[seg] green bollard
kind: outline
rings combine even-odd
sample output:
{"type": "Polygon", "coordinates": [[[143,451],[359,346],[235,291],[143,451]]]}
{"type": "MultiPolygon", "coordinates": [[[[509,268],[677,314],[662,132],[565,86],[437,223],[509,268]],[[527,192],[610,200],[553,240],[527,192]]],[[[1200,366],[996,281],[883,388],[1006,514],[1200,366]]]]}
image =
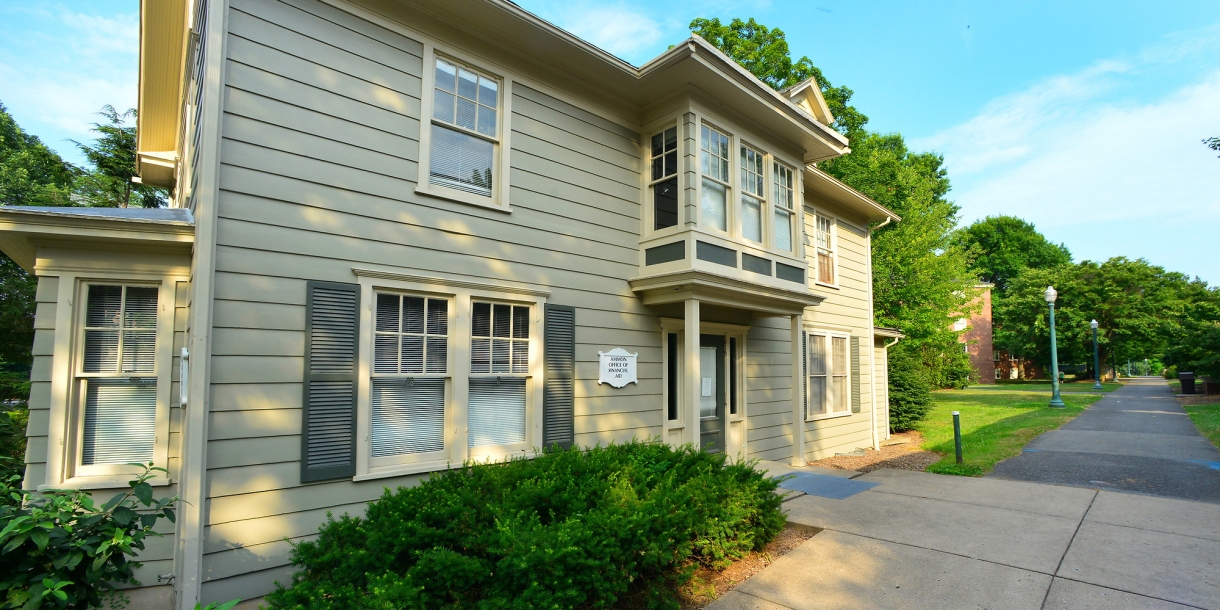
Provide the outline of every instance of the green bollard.
{"type": "Polygon", "coordinates": [[[953,419],[954,435],[956,458],[956,463],[960,466],[963,462],[963,455],[960,422],[960,412],[956,411],[952,411],[953,419]]]}

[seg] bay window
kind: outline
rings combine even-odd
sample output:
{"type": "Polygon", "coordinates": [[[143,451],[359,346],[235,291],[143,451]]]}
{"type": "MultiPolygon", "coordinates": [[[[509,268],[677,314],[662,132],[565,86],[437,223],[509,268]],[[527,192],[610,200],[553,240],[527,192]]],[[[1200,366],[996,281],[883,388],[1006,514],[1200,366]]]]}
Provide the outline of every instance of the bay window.
{"type": "Polygon", "coordinates": [[[774,210],[773,244],[776,249],[793,252],[792,225],[792,220],[795,214],[794,205],[794,189],[793,170],[776,161],[773,166],[774,178],[774,188],[773,192],[774,210]]]}
{"type": "Polygon", "coordinates": [[[654,135],[651,139],[650,160],[651,175],[649,184],[652,191],[653,209],[653,229],[658,230],[678,225],[678,176],[677,130],[675,126],[654,135]]]}
{"type": "Polygon", "coordinates": [[[765,181],[764,176],[764,154],[754,149],[744,145],[740,147],[741,159],[741,232],[743,238],[759,243],[763,242],[763,218],[765,181]]]}
{"type": "Polygon", "coordinates": [[[704,124],[701,128],[702,175],[701,192],[701,225],[724,231],[728,232],[727,202],[730,188],[729,139],[727,135],[704,124]]]}

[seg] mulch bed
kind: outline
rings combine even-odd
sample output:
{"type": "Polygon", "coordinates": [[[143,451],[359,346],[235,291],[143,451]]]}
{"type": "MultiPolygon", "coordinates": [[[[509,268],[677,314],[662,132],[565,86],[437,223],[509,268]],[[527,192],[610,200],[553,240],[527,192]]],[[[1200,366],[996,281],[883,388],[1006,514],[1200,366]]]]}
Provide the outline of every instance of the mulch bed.
{"type": "Polygon", "coordinates": [[[942,458],[942,454],[920,450],[924,440],[918,431],[893,434],[880,450],[865,449],[862,455],[841,455],[810,462],[811,466],[816,466],[864,473],[883,468],[889,468],[905,470],[922,471],[942,458]]]}
{"type": "Polygon", "coordinates": [[[732,589],[811,538],[821,530],[810,526],[789,523],[762,551],[751,553],[721,571],[714,571],[707,568],[700,568],[689,583],[681,588],[678,592],[682,610],[693,610],[703,608],[732,589]]]}

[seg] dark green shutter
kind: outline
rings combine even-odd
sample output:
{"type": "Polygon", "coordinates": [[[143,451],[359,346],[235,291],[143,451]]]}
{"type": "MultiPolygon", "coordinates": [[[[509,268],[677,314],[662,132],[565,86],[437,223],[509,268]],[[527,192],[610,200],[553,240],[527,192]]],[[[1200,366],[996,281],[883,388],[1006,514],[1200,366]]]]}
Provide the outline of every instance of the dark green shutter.
{"type": "Polygon", "coordinates": [[[853,413],[857,413],[861,412],[861,392],[860,367],[861,337],[856,336],[851,338],[850,347],[850,373],[851,409],[853,413]]]}
{"type": "Polygon", "coordinates": [[[311,281],[307,285],[306,320],[306,338],[301,457],[301,482],[308,482],[355,476],[357,362],[359,285],[311,281]]]}
{"type": "Polygon", "coordinates": [[[546,304],[544,312],[544,351],[545,373],[543,404],[543,447],[558,445],[565,449],[571,447],[574,441],[575,330],[575,307],[546,304]]]}

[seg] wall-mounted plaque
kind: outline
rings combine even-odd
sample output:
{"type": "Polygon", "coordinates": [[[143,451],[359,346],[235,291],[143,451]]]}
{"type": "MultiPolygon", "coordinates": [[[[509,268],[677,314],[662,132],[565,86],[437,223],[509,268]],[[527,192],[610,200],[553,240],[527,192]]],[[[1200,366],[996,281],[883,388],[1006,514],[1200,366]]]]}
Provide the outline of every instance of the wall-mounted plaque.
{"type": "Polygon", "coordinates": [[[631,383],[638,383],[637,374],[637,359],[638,353],[630,353],[621,348],[616,348],[606,352],[599,352],[599,384],[605,383],[619,389],[631,383]]]}

